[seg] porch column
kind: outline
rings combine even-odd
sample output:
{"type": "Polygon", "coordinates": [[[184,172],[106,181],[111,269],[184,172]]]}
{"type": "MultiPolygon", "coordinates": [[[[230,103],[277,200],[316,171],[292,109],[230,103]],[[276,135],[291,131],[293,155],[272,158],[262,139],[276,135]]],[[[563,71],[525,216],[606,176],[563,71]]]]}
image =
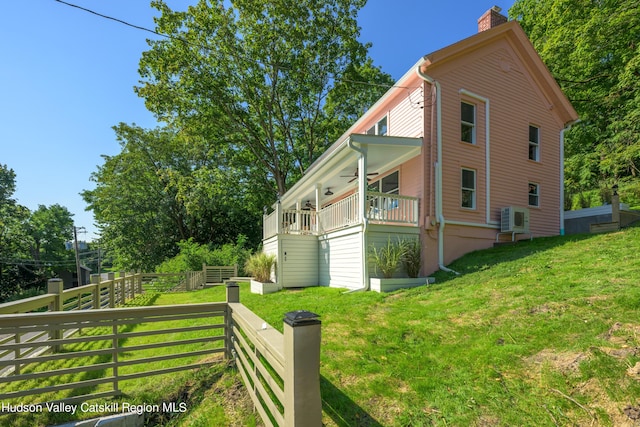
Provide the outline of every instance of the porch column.
{"type": "Polygon", "coordinates": [[[311,228],[312,232],[319,233],[319,218],[321,207],[320,202],[321,195],[322,183],[317,183],[315,191],[315,218],[311,218],[311,228]]]}
{"type": "Polygon", "coordinates": [[[282,228],[283,224],[282,223],[283,221],[281,203],[279,199],[275,205],[276,225],[276,234],[278,235],[282,233],[282,228]]]}
{"type": "Polygon", "coordinates": [[[367,144],[361,144],[360,149],[360,154],[358,161],[358,169],[359,175],[358,179],[359,207],[359,219],[362,224],[366,220],[367,216],[366,208],[367,204],[367,194],[366,196],[368,180],[367,179],[367,144]]]}

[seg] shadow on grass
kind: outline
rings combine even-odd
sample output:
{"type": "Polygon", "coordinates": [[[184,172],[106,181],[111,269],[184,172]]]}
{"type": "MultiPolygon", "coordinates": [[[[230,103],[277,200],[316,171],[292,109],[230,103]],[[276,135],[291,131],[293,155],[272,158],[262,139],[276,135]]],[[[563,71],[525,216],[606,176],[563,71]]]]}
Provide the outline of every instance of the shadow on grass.
{"type": "Polygon", "coordinates": [[[342,427],[381,427],[383,426],[361,407],[323,376],[320,376],[320,382],[323,411],[330,417],[337,426],[342,427]]]}
{"type": "MultiPolygon", "coordinates": [[[[521,240],[514,243],[509,242],[489,249],[480,250],[469,253],[451,263],[448,267],[461,274],[467,274],[477,272],[499,264],[516,260],[547,250],[567,244],[592,239],[595,235],[593,234],[574,234],[576,235],[545,237],[535,238],[532,240],[521,240]]],[[[439,271],[433,275],[436,279],[436,284],[441,284],[457,277],[454,273],[439,271]]]]}
{"type": "MultiPolygon", "coordinates": [[[[79,386],[69,389],[62,390],[57,393],[45,393],[37,395],[43,406],[45,402],[56,401],[60,399],[69,399],[84,395],[88,395],[98,391],[107,384],[82,386],[82,382],[105,378],[113,372],[113,368],[105,368],[86,371],[73,376],[73,381],[79,386]]],[[[14,414],[1,414],[7,417],[0,417],[0,425],[35,425],[41,422],[51,425],[78,419],[77,414],[72,414],[65,412],[45,411],[36,422],[35,414],[24,413],[14,414]]],[[[112,338],[103,338],[96,341],[65,345],[60,348],[57,354],[71,354],[84,351],[110,349],[112,344],[112,338]]],[[[146,293],[137,296],[124,304],[125,307],[134,307],[151,306],[158,297],[159,293],[146,293]]],[[[66,374],[67,380],[62,380],[61,375],[53,375],[39,380],[34,384],[24,385],[28,387],[38,388],[54,386],[67,382],[70,374],[66,374]]],[[[111,327],[99,327],[83,328],[79,327],[74,336],[87,336],[108,335],[112,333],[111,327]]],[[[94,365],[106,364],[113,361],[113,353],[110,353],[92,357],[88,355],[81,363],[88,368],[94,365]]],[[[46,364],[48,370],[53,370],[71,368],[77,366],[77,361],[73,359],[64,359],[46,364]]],[[[137,325],[132,323],[118,326],[118,333],[126,333],[134,331],[137,325]]],[[[39,371],[38,366],[31,365],[24,369],[23,373],[39,371]]],[[[128,338],[119,338],[118,347],[123,347],[128,338]]]]}

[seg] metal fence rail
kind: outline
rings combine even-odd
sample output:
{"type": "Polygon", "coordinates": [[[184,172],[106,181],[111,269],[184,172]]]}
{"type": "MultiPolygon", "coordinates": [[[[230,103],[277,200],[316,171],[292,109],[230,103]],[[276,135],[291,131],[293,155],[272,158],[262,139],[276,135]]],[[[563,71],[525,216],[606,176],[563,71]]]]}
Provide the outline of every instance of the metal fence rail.
{"type": "MultiPolygon", "coordinates": [[[[120,385],[124,381],[192,369],[222,362],[209,356],[219,353],[228,359],[234,359],[250,396],[265,425],[311,427],[323,425],[320,392],[320,322],[317,315],[304,311],[290,312],[285,315],[282,333],[273,328],[239,302],[239,287],[231,281],[227,286],[227,302],[162,306],[113,308],[4,314],[0,314],[0,354],[14,356],[0,360],[0,370],[13,369],[13,375],[0,377],[0,400],[5,404],[25,404],[25,398],[44,406],[48,403],[71,403],[121,395],[120,385]],[[42,341],[30,341],[33,336],[39,336],[42,341]],[[79,378],[76,374],[87,374],[79,378]]],[[[46,300],[51,306],[63,307],[64,295],[60,292],[39,299],[35,306],[46,300]]],[[[72,307],[82,307],[85,290],[76,290],[72,307]]],[[[110,295],[118,295],[113,280],[109,285],[110,295]]],[[[124,284],[120,295],[128,294],[124,284]]],[[[97,286],[93,295],[102,295],[97,286]]]]}
{"type": "Polygon", "coordinates": [[[1,351],[15,351],[23,355],[10,360],[0,360],[0,369],[10,366],[15,368],[14,375],[0,378],[0,399],[9,403],[19,403],[16,399],[28,396],[47,396],[63,390],[80,390],[107,384],[98,394],[79,394],[55,401],[65,403],[120,394],[120,382],[137,378],[163,374],[210,365],[219,361],[197,362],[197,358],[224,352],[226,303],[210,303],[152,307],[117,308],[82,312],[53,312],[7,315],[1,316],[3,334],[22,336],[29,334],[43,334],[56,337],[48,340],[47,344],[55,353],[30,357],[21,351],[34,344],[19,342],[3,342],[0,346],[1,351]],[[66,382],[71,374],[83,373],[101,371],[99,377],[85,380],[66,382]],[[64,331],[83,329],[83,333],[64,338],[64,331]],[[178,322],[177,326],[167,327],[165,322],[178,322]],[[181,352],[173,351],[176,346],[184,347],[181,352]],[[139,342],[140,337],[146,337],[144,344],[139,342]],[[143,369],[131,369],[135,366],[143,366],[143,369]],[[144,323],[144,330],[138,327],[144,323]]]}

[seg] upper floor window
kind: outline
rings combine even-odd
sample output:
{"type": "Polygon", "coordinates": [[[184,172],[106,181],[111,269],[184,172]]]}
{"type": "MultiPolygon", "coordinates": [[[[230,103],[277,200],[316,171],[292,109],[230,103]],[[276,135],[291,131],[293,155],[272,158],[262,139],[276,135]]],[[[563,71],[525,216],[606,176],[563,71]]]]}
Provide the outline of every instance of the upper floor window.
{"type": "Polygon", "coordinates": [[[476,174],[475,170],[467,169],[462,168],[461,173],[461,207],[465,208],[474,209],[476,208],[476,174]]]}
{"type": "Polygon", "coordinates": [[[528,195],[529,201],[529,206],[535,206],[535,207],[539,206],[539,184],[529,182],[531,183],[527,184],[529,185],[529,191],[528,195]]]}
{"type": "Polygon", "coordinates": [[[537,127],[530,125],[529,128],[529,144],[528,159],[535,161],[539,161],[540,129],[537,127]]]}
{"type": "Polygon", "coordinates": [[[385,116],[373,126],[369,129],[367,130],[366,134],[371,135],[378,135],[382,136],[387,135],[388,131],[387,118],[387,116],[385,116]]]}
{"type": "Polygon", "coordinates": [[[475,126],[476,120],[475,105],[464,102],[461,102],[461,141],[473,144],[475,144],[475,126]]]}

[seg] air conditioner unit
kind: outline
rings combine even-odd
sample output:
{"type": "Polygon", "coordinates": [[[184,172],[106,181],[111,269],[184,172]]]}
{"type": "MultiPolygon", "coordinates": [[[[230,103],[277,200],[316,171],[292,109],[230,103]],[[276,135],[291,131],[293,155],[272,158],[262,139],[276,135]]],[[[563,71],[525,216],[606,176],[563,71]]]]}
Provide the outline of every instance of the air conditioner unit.
{"type": "Polygon", "coordinates": [[[520,207],[509,206],[501,209],[501,232],[524,233],[529,233],[529,209],[520,207]]]}

